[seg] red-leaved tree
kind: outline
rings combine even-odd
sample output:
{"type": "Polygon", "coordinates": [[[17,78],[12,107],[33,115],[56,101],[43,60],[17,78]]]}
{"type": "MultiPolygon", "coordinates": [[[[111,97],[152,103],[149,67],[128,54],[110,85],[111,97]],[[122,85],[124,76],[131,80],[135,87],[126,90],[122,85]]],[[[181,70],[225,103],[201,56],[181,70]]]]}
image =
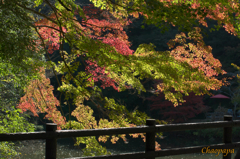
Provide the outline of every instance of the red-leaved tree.
{"type": "MultiPolygon", "coordinates": [[[[112,20],[107,12],[103,12],[91,5],[83,7],[83,10],[86,16],[81,23],[77,21],[77,18],[68,17],[75,21],[72,26],[56,25],[61,17],[57,17],[55,13],[52,14],[44,19],[40,20],[35,23],[35,28],[40,38],[37,42],[39,47],[47,48],[48,45],[47,54],[51,54],[56,50],[60,50],[59,53],[65,66],[58,68],[53,62],[48,63],[55,67],[54,74],[57,69],[61,72],[65,72],[69,71],[70,73],[62,77],[62,83],[69,85],[66,81],[70,80],[81,83],[82,86],[86,86],[84,82],[81,78],[77,78],[71,75],[77,69],[77,65],[71,71],[70,67],[75,64],[70,63],[75,61],[78,56],[85,57],[88,53],[89,45],[83,44],[83,47],[80,48],[73,44],[69,39],[73,38],[78,39],[85,38],[89,38],[90,43],[95,46],[92,49],[96,48],[96,57],[98,50],[102,48],[101,43],[106,44],[106,47],[110,46],[124,56],[132,55],[133,51],[129,48],[130,44],[127,39],[128,38],[123,28],[124,26],[130,24],[129,20],[120,23],[117,19],[112,20]],[[72,54],[68,55],[65,51],[62,51],[63,40],[60,39],[64,36],[65,40],[69,42],[72,54]],[[78,34],[69,34],[68,31],[72,29],[71,27],[75,27],[78,34]],[[93,18],[99,16],[100,13],[104,19],[100,20],[93,18]],[[101,42],[94,40],[96,39],[100,40],[101,42]],[[87,15],[91,13],[91,17],[87,15]]],[[[98,128],[117,127],[121,126],[128,127],[132,127],[136,126],[135,124],[126,122],[125,120],[117,122],[112,121],[108,125],[106,120],[100,120],[98,124],[92,115],[92,109],[83,105],[83,99],[92,101],[102,113],[107,112],[112,113],[114,112],[107,111],[95,101],[91,98],[91,94],[86,90],[82,91],[87,95],[84,98],[77,94],[74,94],[74,102],[77,107],[71,114],[71,115],[76,117],[83,125],[79,127],[75,121],[67,121],[64,116],[64,112],[56,110],[56,106],[59,106],[59,101],[54,97],[49,79],[44,78],[44,68],[40,68],[41,74],[42,74],[41,79],[35,80],[25,89],[26,95],[20,99],[20,103],[17,108],[21,109],[24,111],[29,110],[33,112],[36,117],[40,113],[46,112],[48,115],[44,116],[58,125],[57,129],[60,130],[64,128],[85,129],[98,128]]],[[[101,80],[103,88],[112,86],[116,90],[120,90],[120,84],[117,78],[113,78],[114,74],[111,74],[109,70],[105,70],[104,66],[100,67],[101,63],[88,57],[88,60],[83,61],[86,68],[86,73],[84,77],[88,77],[87,80],[93,83],[86,85],[93,88],[95,82],[101,80]]],[[[67,90],[67,98],[64,100],[68,100],[71,93],[77,93],[78,90],[71,87],[69,92],[67,90]]],[[[136,138],[139,134],[145,142],[145,137],[143,133],[138,133],[136,134],[129,134],[136,138]]],[[[98,140],[106,143],[108,136],[104,137],[100,136],[98,140]]],[[[112,143],[116,143],[119,138],[113,135],[111,141],[112,143]]],[[[125,109],[123,109],[119,116],[124,115],[123,112],[129,112],[125,109]]],[[[160,150],[160,146],[156,141],[156,150],[160,150]]],[[[126,142],[125,134],[119,136],[126,142]]],[[[92,150],[102,146],[98,145],[92,146],[92,150]]],[[[133,120],[135,115],[128,114],[133,120]]],[[[66,86],[59,91],[65,91],[66,86]]],[[[78,9],[73,13],[78,14],[78,9]]],[[[122,118],[118,116],[118,120],[122,120],[122,118]]],[[[63,21],[67,21],[67,19],[60,19],[63,21]]],[[[117,59],[112,61],[113,65],[117,59]]],[[[58,14],[64,14],[64,10],[63,12],[58,14]]],[[[109,50],[110,54],[113,50],[109,50]]],[[[59,86],[60,88],[60,83],[58,80],[59,86]]],[[[125,86],[124,87],[129,88],[129,86],[125,86]]],[[[113,105],[109,105],[110,108],[113,105]]],[[[145,117],[140,120],[144,120],[145,117]]]]}
{"type": "MultiPolygon", "coordinates": [[[[82,10],[79,6],[74,5],[74,1],[64,1],[58,0],[54,7],[48,0],[44,0],[53,10],[52,16],[44,16],[43,20],[36,22],[34,27],[40,39],[37,47],[49,48],[47,54],[59,49],[59,53],[62,59],[58,66],[49,60],[48,64],[52,65],[53,71],[61,73],[68,72],[61,80],[61,86],[59,81],[58,91],[65,92],[67,101],[72,98],[77,108],[70,114],[78,119],[78,121],[66,121],[63,112],[57,112],[54,106],[58,106],[58,102],[52,94],[50,90],[50,84],[44,76],[38,81],[33,81],[26,90],[26,95],[22,98],[18,107],[24,110],[28,109],[34,112],[43,111],[47,113],[46,117],[58,124],[58,130],[65,128],[84,129],[91,129],[119,127],[127,127],[145,124],[147,117],[145,114],[138,111],[130,112],[123,106],[115,103],[114,99],[103,98],[101,94],[101,90],[93,84],[98,81],[102,82],[102,88],[108,87],[112,86],[115,90],[122,91],[131,86],[126,86],[126,83],[139,90],[146,91],[139,79],[149,77],[156,80],[161,79],[162,81],[157,85],[156,90],[165,94],[165,99],[170,100],[176,107],[179,102],[184,102],[181,98],[184,93],[187,97],[189,92],[193,92],[197,95],[207,94],[210,89],[218,89],[224,84],[213,77],[221,73],[225,73],[221,68],[220,62],[212,57],[210,46],[205,46],[198,27],[193,28],[189,21],[193,22],[197,19],[200,23],[204,23],[204,18],[207,17],[218,20],[225,23],[225,29],[235,35],[236,33],[227,13],[237,11],[235,2],[225,2],[228,8],[222,6],[214,0],[214,4],[203,3],[196,1],[189,4],[185,1],[177,3],[167,0],[155,0],[148,2],[140,1],[130,5],[130,1],[108,1],[92,0],[96,7],[104,8],[110,12],[106,12],[92,6],[86,7],[82,10]],[[191,28],[187,36],[183,33],[178,34],[175,39],[172,40],[167,44],[174,50],[162,52],[155,51],[153,44],[141,44],[135,52],[129,48],[130,44],[127,39],[127,35],[123,30],[124,26],[131,22],[120,15],[133,16],[138,19],[139,14],[143,15],[148,24],[153,24],[157,26],[164,21],[173,25],[178,24],[191,28]],[[90,107],[83,104],[84,100],[89,100],[96,105],[100,112],[104,113],[112,120],[101,119],[98,123],[92,115],[93,111],[90,107]],[[82,61],[86,68],[85,72],[78,72],[77,77],[72,74],[77,71],[79,64],[76,60],[80,56],[82,57],[86,56],[87,60],[82,61]],[[63,42],[68,42],[71,49],[71,55],[63,50],[63,42]],[[80,23],[73,13],[77,13],[84,19],[80,23]],[[92,97],[94,95],[99,96],[102,101],[97,103],[92,97]],[[196,43],[191,43],[185,44],[186,39],[192,40],[196,43]],[[105,19],[98,20],[95,16],[100,15],[105,19]],[[92,87],[94,91],[89,91],[86,87],[92,87]],[[174,49],[175,43],[181,43],[174,49]],[[71,80],[75,85],[71,84],[71,80]],[[173,88],[176,92],[172,92],[173,88]]],[[[97,149],[99,154],[106,154],[106,149],[102,148],[95,138],[85,137],[78,138],[77,144],[83,143],[87,144],[85,153],[90,155],[92,151],[97,149]]],[[[120,138],[113,136],[111,140],[113,144],[120,138]]],[[[107,141],[108,136],[104,138],[99,136],[99,141],[107,141]]],[[[145,139],[143,132],[136,135],[132,134],[136,138],[139,134],[145,139]]],[[[159,145],[156,141],[156,150],[160,150],[159,145]]],[[[119,136],[125,141],[125,134],[119,136]]]]}
{"type": "Polygon", "coordinates": [[[165,94],[161,93],[157,96],[153,96],[147,99],[149,100],[152,102],[153,102],[150,106],[150,110],[158,111],[161,116],[161,120],[165,120],[168,122],[178,123],[185,122],[189,119],[190,119],[203,112],[207,111],[209,108],[209,107],[204,105],[203,98],[203,96],[197,96],[193,94],[195,93],[189,93],[189,96],[184,96],[183,99],[187,102],[182,103],[178,106],[176,107],[169,101],[164,100],[164,95],[165,94]]]}

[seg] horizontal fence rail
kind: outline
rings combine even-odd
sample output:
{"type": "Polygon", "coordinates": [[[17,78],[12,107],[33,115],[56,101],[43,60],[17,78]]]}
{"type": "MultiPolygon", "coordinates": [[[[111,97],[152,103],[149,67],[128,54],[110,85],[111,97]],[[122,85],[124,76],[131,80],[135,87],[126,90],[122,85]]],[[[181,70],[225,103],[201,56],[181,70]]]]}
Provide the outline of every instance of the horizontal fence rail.
{"type": "MultiPolygon", "coordinates": [[[[0,134],[0,141],[8,141],[27,140],[31,140],[46,139],[46,159],[56,159],[57,149],[57,139],[60,138],[78,137],[93,136],[106,135],[127,134],[142,133],[146,133],[146,145],[145,152],[139,153],[127,153],[115,155],[102,156],[88,157],[81,157],[67,158],[70,159],[123,159],[121,158],[127,159],[134,158],[138,159],[142,158],[149,159],[154,159],[156,157],[185,154],[196,153],[200,153],[204,147],[210,147],[212,149],[234,149],[240,147],[240,142],[232,143],[232,127],[240,126],[240,120],[232,120],[232,115],[224,115],[224,121],[207,122],[191,123],[174,124],[162,125],[155,125],[155,119],[147,119],[146,126],[115,128],[94,129],[74,130],[57,130],[57,125],[53,123],[46,123],[46,131],[35,132],[23,133],[18,133],[0,134]],[[177,131],[192,130],[212,128],[223,128],[223,144],[217,144],[209,145],[178,148],[174,148],[157,151],[155,151],[155,136],[156,132],[166,132],[177,131]]],[[[231,159],[231,153],[226,154],[228,155],[223,154],[223,159],[231,159]]]]}

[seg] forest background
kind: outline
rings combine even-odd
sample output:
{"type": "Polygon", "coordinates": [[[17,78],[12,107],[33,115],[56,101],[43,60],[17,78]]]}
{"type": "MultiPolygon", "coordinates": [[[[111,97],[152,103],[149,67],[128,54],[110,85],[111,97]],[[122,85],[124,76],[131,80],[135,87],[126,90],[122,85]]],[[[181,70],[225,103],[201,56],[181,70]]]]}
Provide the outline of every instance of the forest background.
{"type": "MultiPolygon", "coordinates": [[[[185,122],[189,119],[194,118],[204,118],[203,113],[209,110],[203,105],[208,105],[213,111],[218,106],[217,102],[209,99],[211,94],[205,95],[200,98],[191,93],[185,104],[176,107],[172,104],[164,103],[163,94],[155,95],[159,81],[152,78],[144,78],[140,80],[144,87],[148,91],[138,94],[137,89],[129,89],[119,92],[111,87],[101,88],[101,82],[95,82],[95,86],[97,86],[98,96],[95,92],[91,97],[92,101],[84,100],[83,104],[89,106],[93,111],[93,115],[98,122],[102,118],[109,118],[98,111],[101,111],[96,103],[104,104],[100,97],[114,98],[120,104],[126,105],[126,110],[119,106],[120,113],[122,110],[122,115],[129,115],[127,111],[132,113],[137,112],[132,118],[142,115],[144,116],[143,120],[137,119],[134,123],[138,125],[144,124],[147,116],[153,118],[170,122],[172,119],[176,122],[185,122]],[[151,108],[158,108],[152,112],[151,108]],[[139,113],[141,112],[147,113],[146,115],[139,113]],[[192,102],[188,100],[193,99],[192,102]],[[166,106],[169,108],[162,108],[166,106]]],[[[28,118],[23,115],[29,114],[33,116],[35,111],[25,105],[25,109],[32,110],[20,115],[15,109],[18,103],[25,103],[23,98],[27,94],[22,87],[24,76],[30,76],[25,73],[17,74],[9,71],[9,67],[17,67],[5,61],[11,56],[7,57],[5,52],[8,48],[1,44],[1,87],[2,91],[1,96],[1,103],[2,109],[1,116],[3,119],[2,128],[3,132],[14,132],[33,131],[31,124],[28,129],[25,127],[27,122],[20,122],[28,118]],[[20,119],[19,115],[25,117],[20,119]],[[14,79],[10,83],[9,79],[14,79]],[[18,129],[14,128],[17,124],[18,129]],[[14,74],[16,78],[13,78],[14,74]],[[15,86],[19,84],[19,87],[15,86]],[[24,123],[21,125],[18,123],[24,123]]],[[[220,80],[226,77],[232,77],[232,79],[227,78],[231,85],[222,87],[216,91],[209,91],[215,94],[220,92],[226,95],[230,94],[229,88],[233,89],[233,99],[222,103],[227,108],[234,109],[234,103],[238,103],[238,82],[237,77],[238,70],[231,65],[231,62],[239,66],[238,46],[239,48],[239,38],[226,32],[224,28],[220,28],[219,31],[209,32],[211,28],[218,23],[207,19],[208,29],[200,25],[202,31],[208,34],[203,36],[204,43],[212,47],[212,53],[215,59],[219,59],[222,64],[222,69],[228,73],[217,78],[220,80]]],[[[183,32],[178,30],[180,28],[171,26],[169,31],[160,34],[161,29],[153,25],[144,25],[144,30],[142,26],[143,17],[138,18],[130,17],[133,22],[124,28],[129,39],[128,39],[133,45],[129,48],[136,51],[140,44],[147,44],[151,43],[155,45],[155,51],[169,51],[171,50],[167,44],[169,40],[174,38],[177,34],[183,32]]],[[[57,89],[59,86],[57,80],[61,80],[67,73],[61,70],[56,77],[51,69],[46,69],[46,77],[50,78],[50,84],[54,86],[53,95],[57,98],[62,109],[58,108],[58,111],[62,111],[65,116],[71,118],[66,121],[72,121],[72,124],[79,128],[76,122],[77,117],[69,114],[76,109],[73,99],[66,102],[62,93],[57,89]]],[[[51,54],[50,60],[48,59],[47,54],[38,55],[29,53],[27,55],[33,59],[35,68],[38,68],[45,61],[53,61],[56,65],[59,61],[63,61],[58,49],[51,54]],[[40,63],[39,59],[42,59],[40,63]]],[[[42,5],[34,10],[43,9],[39,12],[48,15],[50,8],[42,5]]],[[[5,27],[1,29],[1,37],[4,37],[3,32],[14,27],[6,25],[10,23],[2,22],[5,27]]],[[[105,154],[106,151],[101,152],[100,150],[104,149],[95,142],[95,139],[91,139],[96,145],[90,148],[91,151],[97,147],[99,148],[99,154],[105,154]]],[[[9,145],[6,143],[2,143],[2,147],[4,155],[9,155],[8,151],[9,145]]],[[[52,120],[42,120],[47,113],[42,113],[38,112],[40,122],[49,122],[52,120]]],[[[1,9],[10,9],[6,7],[13,4],[1,1],[1,9]]],[[[64,43],[63,48],[69,55],[71,51],[69,44],[64,43]]],[[[76,1],[75,4],[85,4],[83,6],[89,6],[90,2],[76,1]]],[[[14,65],[17,60],[22,60],[26,54],[24,54],[13,60],[14,65]]],[[[111,123],[108,127],[116,127],[121,125],[111,123]]],[[[83,67],[79,67],[75,75],[82,70],[86,69],[83,67]]],[[[87,144],[84,137],[80,142],[87,144]]],[[[10,146],[11,153],[16,154],[10,146]]],[[[92,152],[86,151],[85,156],[92,152]]],[[[22,34],[19,38],[26,38],[22,34]]],[[[128,83],[128,86],[133,86],[133,84],[128,83]]],[[[26,69],[31,69],[27,65],[26,69]]],[[[6,44],[5,40],[2,44],[6,44]]],[[[23,104],[21,108],[24,110],[23,104]]],[[[162,121],[158,123],[166,123],[162,121]]],[[[2,14],[3,17],[7,15],[2,14]]],[[[37,88],[32,89],[36,91],[37,88]]],[[[22,71],[21,69],[18,73],[22,71]]]]}

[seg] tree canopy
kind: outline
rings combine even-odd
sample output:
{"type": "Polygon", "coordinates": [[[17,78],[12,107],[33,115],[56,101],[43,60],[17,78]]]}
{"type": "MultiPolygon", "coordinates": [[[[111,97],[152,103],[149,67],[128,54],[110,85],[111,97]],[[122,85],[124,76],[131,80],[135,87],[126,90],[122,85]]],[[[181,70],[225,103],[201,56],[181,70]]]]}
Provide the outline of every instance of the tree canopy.
{"type": "MultiPolygon", "coordinates": [[[[225,80],[217,80],[217,75],[227,73],[221,69],[221,63],[211,55],[211,46],[205,46],[201,33],[200,24],[207,27],[206,18],[219,21],[216,30],[223,26],[228,33],[238,36],[239,30],[238,18],[239,3],[235,0],[228,1],[224,0],[198,0],[194,1],[162,0],[141,1],[137,0],[114,1],[106,0],[90,0],[93,4],[82,8],[72,0],[56,0],[55,4],[47,0],[43,1],[52,9],[51,15],[44,15],[30,6],[29,2],[34,2],[36,7],[43,3],[42,0],[22,1],[11,0],[13,1],[1,1],[1,8],[7,13],[1,15],[6,18],[6,23],[1,30],[3,36],[0,53],[3,65],[10,63],[13,69],[28,70],[18,76],[24,75],[22,79],[27,84],[22,84],[25,94],[21,99],[18,107],[23,111],[30,110],[37,117],[39,112],[47,112],[45,117],[57,124],[59,129],[91,129],[117,127],[130,127],[145,124],[148,115],[137,110],[130,113],[124,106],[111,99],[102,96],[100,87],[96,86],[96,82],[101,81],[101,88],[112,87],[119,92],[128,89],[136,89],[139,94],[146,91],[141,82],[142,79],[147,78],[160,81],[155,92],[162,92],[167,100],[171,101],[176,107],[179,102],[184,102],[183,95],[187,96],[192,92],[197,95],[209,94],[209,90],[219,89],[222,85],[227,84],[225,80]],[[155,25],[164,32],[171,26],[179,26],[181,33],[176,35],[175,39],[169,40],[168,45],[171,51],[155,51],[153,44],[141,44],[135,51],[130,49],[130,43],[123,27],[130,24],[129,16],[136,18],[143,16],[145,25],[155,25]],[[65,94],[65,101],[67,105],[72,98],[77,108],[71,113],[78,121],[66,119],[62,111],[58,111],[59,101],[52,93],[53,88],[44,73],[46,68],[52,68],[54,73],[66,73],[59,82],[57,90],[65,94]],[[85,100],[89,100],[96,105],[100,112],[108,117],[108,119],[100,119],[98,123],[93,116],[93,110],[88,106],[83,104],[85,100]],[[62,60],[57,64],[50,60],[49,55],[58,50],[62,60]],[[64,42],[68,43],[71,49],[71,53],[64,51],[63,46],[64,42]],[[44,54],[48,57],[48,62],[39,60],[44,54]],[[11,14],[16,17],[12,21],[6,17],[11,14]],[[86,67],[84,71],[77,71],[80,66],[86,67]],[[41,16],[43,19],[37,19],[35,15],[41,16]],[[27,11],[33,15],[26,14],[27,11]],[[79,20],[76,15],[81,17],[79,20]]],[[[86,144],[83,155],[101,155],[108,154],[107,150],[98,143],[95,137],[78,137],[75,145],[86,144]]],[[[115,143],[120,137],[126,141],[125,134],[112,137],[111,142],[115,143]]],[[[106,142],[109,136],[99,136],[98,141],[106,142]]],[[[4,76],[10,74],[9,69],[1,69],[4,76]]],[[[134,137],[141,135],[145,141],[144,133],[130,135],[134,137]]],[[[160,146],[156,141],[156,150],[160,150],[160,146]]],[[[158,121],[159,125],[165,122],[158,121]]],[[[14,71],[13,75],[17,75],[14,71]]]]}
{"type": "MultiPolygon", "coordinates": [[[[20,110],[15,108],[19,101],[19,100],[24,94],[22,87],[27,86],[27,80],[28,82],[37,77],[38,70],[32,71],[42,65],[40,60],[38,59],[43,55],[39,54],[35,54],[35,51],[27,49],[26,46],[30,46],[37,38],[31,28],[31,27],[27,24],[31,22],[30,13],[25,10],[18,7],[12,4],[12,1],[5,4],[3,0],[0,3],[0,12],[1,22],[0,34],[1,38],[0,43],[0,88],[1,86],[0,97],[1,104],[0,115],[1,120],[0,125],[1,129],[1,133],[32,132],[34,131],[34,125],[28,122],[25,118],[30,116],[26,114],[20,114],[20,110]],[[34,65],[33,60],[36,60],[36,65],[34,65]]],[[[15,149],[13,142],[1,142],[0,146],[1,152],[1,157],[6,158],[10,156],[20,155],[15,149]]],[[[24,0],[23,4],[29,7],[30,3],[24,0]]]]}

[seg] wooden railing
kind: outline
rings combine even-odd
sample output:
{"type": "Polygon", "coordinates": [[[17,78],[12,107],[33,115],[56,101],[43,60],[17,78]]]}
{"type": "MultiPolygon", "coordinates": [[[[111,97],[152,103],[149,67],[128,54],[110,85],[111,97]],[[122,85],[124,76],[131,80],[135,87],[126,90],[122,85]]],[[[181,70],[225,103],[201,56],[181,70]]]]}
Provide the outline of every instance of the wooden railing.
{"type": "MultiPolygon", "coordinates": [[[[90,129],[78,130],[57,130],[57,125],[53,123],[46,123],[46,131],[25,133],[20,133],[0,134],[0,141],[32,140],[46,139],[46,146],[45,153],[46,159],[56,159],[57,151],[57,139],[60,138],[78,137],[91,136],[106,135],[125,134],[142,133],[146,133],[146,145],[145,152],[136,153],[127,153],[115,155],[102,156],[88,157],[81,157],[67,158],[70,159],[135,159],[154,159],[156,157],[185,154],[196,153],[201,153],[203,148],[209,147],[211,149],[234,149],[240,147],[240,142],[232,143],[232,127],[240,126],[240,120],[232,120],[232,116],[228,115],[224,115],[224,121],[207,122],[191,123],[176,124],[160,125],[155,125],[155,119],[148,119],[146,122],[146,126],[129,127],[119,128],[90,129]],[[165,132],[176,131],[191,130],[213,128],[220,128],[223,127],[223,143],[219,144],[200,146],[189,147],[166,149],[155,152],[155,136],[156,132],[165,132]]],[[[231,153],[226,154],[222,154],[224,159],[231,159],[231,153]]]]}

